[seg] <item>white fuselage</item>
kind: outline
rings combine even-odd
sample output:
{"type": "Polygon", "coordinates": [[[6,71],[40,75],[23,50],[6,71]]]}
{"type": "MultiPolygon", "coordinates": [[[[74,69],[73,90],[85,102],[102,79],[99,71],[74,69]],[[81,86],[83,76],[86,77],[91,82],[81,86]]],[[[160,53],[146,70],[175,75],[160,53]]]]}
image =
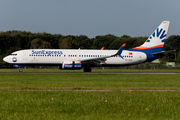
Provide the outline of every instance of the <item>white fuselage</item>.
{"type": "MultiPolygon", "coordinates": [[[[14,52],[3,59],[5,61],[12,64],[23,65],[60,65],[67,62],[71,62],[73,61],[78,62],[82,60],[86,60],[90,59],[103,57],[112,55],[116,53],[118,51],[116,50],[89,50],[65,49],[31,49],[27,50],[21,50],[14,52]]],[[[147,57],[145,53],[141,52],[136,52],[124,50],[123,51],[121,55],[124,59],[118,56],[106,58],[106,60],[98,60],[97,67],[98,65],[109,66],[117,66],[130,65],[142,63],[146,61],[147,57]]],[[[82,63],[85,64],[86,64],[86,62],[82,63]]]]}

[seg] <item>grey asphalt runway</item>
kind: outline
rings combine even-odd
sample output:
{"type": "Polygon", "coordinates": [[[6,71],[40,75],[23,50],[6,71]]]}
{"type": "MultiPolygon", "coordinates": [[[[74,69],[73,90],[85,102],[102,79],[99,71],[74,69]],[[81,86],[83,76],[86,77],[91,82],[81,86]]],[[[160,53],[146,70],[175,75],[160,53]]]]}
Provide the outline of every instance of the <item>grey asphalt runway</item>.
{"type": "Polygon", "coordinates": [[[1,73],[22,73],[20,74],[25,73],[55,73],[59,74],[64,73],[77,73],[92,74],[180,74],[180,72],[0,72],[1,73]]]}

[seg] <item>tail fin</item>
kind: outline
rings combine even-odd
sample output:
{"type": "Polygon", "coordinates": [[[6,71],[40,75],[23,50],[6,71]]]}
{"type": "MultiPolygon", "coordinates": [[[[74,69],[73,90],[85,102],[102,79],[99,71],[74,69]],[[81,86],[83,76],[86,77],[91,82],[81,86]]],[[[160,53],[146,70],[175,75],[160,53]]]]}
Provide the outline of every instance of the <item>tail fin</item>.
{"type": "Polygon", "coordinates": [[[166,37],[168,30],[170,22],[171,21],[164,21],[158,26],[157,30],[156,28],[155,30],[144,43],[145,44],[143,44],[140,46],[130,49],[128,50],[135,51],[140,51],[148,53],[150,52],[151,53],[158,52],[162,51],[166,37]]]}

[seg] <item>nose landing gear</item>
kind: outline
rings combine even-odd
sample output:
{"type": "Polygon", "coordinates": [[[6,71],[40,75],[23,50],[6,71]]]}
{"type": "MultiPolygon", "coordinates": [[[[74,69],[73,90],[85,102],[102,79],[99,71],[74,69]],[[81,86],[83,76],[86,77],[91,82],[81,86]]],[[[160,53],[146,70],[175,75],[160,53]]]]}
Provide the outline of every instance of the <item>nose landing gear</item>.
{"type": "Polygon", "coordinates": [[[19,68],[19,72],[23,72],[22,68],[19,68]]]}

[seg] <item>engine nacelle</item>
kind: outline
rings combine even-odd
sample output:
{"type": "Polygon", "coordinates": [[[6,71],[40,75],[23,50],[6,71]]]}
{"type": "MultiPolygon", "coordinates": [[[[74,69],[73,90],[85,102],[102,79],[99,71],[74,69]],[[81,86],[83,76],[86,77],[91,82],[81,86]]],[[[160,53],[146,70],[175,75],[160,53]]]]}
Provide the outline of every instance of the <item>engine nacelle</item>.
{"type": "Polygon", "coordinates": [[[13,65],[13,67],[22,68],[22,66],[18,65],[13,65]]]}
{"type": "Polygon", "coordinates": [[[82,63],[80,62],[71,61],[73,62],[67,62],[65,61],[62,65],[62,69],[81,69],[82,67],[82,63]]]}

